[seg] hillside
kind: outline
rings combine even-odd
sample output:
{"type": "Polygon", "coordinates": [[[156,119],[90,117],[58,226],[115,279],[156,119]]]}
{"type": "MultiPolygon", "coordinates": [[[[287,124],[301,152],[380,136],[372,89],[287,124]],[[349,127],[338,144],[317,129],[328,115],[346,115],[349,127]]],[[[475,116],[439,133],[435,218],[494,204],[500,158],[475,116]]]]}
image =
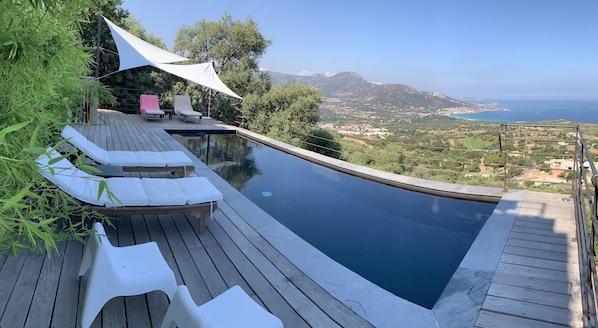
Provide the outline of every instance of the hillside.
{"type": "Polygon", "coordinates": [[[292,75],[278,72],[269,72],[274,86],[283,83],[292,83],[296,81],[305,85],[313,85],[322,90],[322,109],[330,110],[336,114],[347,117],[372,119],[394,117],[398,115],[415,115],[444,114],[460,112],[477,112],[485,109],[478,104],[470,103],[454,99],[441,94],[423,91],[401,84],[377,84],[366,81],[358,74],[351,72],[344,72],[329,76],[318,74],[307,76],[292,75]]]}

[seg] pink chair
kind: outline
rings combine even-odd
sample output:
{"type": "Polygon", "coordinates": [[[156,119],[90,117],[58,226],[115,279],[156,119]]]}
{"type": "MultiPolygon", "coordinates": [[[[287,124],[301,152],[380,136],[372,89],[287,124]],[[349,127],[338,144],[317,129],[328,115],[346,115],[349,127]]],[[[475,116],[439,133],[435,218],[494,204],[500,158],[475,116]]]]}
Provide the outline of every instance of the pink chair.
{"type": "Polygon", "coordinates": [[[148,120],[148,115],[152,115],[154,118],[157,117],[163,120],[166,113],[160,109],[158,95],[152,95],[142,94],[140,97],[140,114],[148,120]]]}

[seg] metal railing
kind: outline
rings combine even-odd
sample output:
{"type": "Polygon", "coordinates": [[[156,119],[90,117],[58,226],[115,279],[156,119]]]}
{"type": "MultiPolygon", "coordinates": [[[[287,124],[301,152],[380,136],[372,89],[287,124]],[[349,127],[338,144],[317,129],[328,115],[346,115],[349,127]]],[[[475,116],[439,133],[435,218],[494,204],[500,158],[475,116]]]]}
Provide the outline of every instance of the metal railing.
{"type": "Polygon", "coordinates": [[[596,232],[596,228],[598,224],[597,218],[598,172],[588,147],[587,140],[585,139],[581,130],[578,131],[577,154],[575,158],[575,174],[573,188],[573,194],[577,227],[580,270],[580,281],[582,297],[583,321],[584,327],[598,327],[597,311],[598,307],[596,291],[597,274],[596,269],[596,247],[598,246],[596,232]]]}

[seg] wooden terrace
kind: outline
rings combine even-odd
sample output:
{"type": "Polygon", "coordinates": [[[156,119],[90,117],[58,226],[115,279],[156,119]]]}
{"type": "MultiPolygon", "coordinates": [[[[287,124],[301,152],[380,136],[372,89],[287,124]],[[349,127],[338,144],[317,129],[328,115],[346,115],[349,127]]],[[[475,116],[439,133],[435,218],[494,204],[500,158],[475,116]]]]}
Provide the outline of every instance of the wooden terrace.
{"type": "MultiPolygon", "coordinates": [[[[349,307],[315,281],[284,255],[255,228],[244,219],[245,211],[234,207],[226,195],[203,233],[198,232],[197,218],[183,213],[172,215],[135,215],[118,217],[113,220],[114,228],[105,227],[112,243],[122,246],[155,241],[175,274],[178,283],[187,285],[197,304],[205,303],[234,285],[240,285],[256,302],[281,319],[286,327],[395,327],[389,320],[349,307]]],[[[512,228],[491,283],[482,288],[488,292],[477,309],[471,326],[480,327],[518,326],[535,327],[581,327],[577,251],[572,205],[561,196],[528,192],[512,228]]],[[[75,240],[59,244],[59,253],[48,258],[42,254],[24,253],[16,257],[0,255],[0,327],[78,327],[81,295],[85,278],[78,280],[77,275],[82,256],[83,245],[75,240]]],[[[159,151],[172,150],[171,144],[155,133],[155,129],[212,129],[225,128],[220,122],[205,117],[200,124],[190,121],[184,122],[178,118],[147,121],[136,115],[102,110],[101,124],[76,128],[98,145],[109,150],[146,150],[159,151]]],[[[152,292],[144,295],[114,298],[105,305],[92,327],[159,327],[168,305],[167,296],[161,292],[152,292]]],[[[439,322],[438,327],[450,327],[439,322]]],[[[201,167],[195,170],[201,175],[201,167]]]]}

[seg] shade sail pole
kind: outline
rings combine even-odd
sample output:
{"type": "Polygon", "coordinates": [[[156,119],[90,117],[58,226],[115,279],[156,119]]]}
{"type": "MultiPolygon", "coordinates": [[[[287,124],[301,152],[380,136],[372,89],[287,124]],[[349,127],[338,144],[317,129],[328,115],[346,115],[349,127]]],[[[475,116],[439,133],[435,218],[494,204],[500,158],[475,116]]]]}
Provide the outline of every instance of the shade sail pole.
{"type": "Polygon", "coordinates": [[[97,81],[99,78],[100,58],[100,52],[101,32],[101,16],[102,15],[98,14],[97,19],[98,22],[97,29],[96,57],[95,78],[97,81]]]}

